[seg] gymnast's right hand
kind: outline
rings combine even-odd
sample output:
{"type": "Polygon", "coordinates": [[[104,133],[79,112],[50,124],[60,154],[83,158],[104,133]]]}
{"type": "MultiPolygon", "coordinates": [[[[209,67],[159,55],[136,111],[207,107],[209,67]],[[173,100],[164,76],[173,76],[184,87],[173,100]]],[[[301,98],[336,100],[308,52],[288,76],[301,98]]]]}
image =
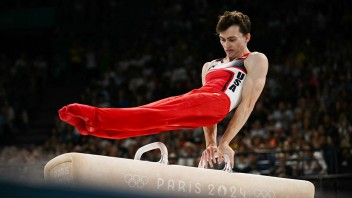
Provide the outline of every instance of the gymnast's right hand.
{"type": "Polygon", "coordinates": [[[212,169],[214,167],[214,163],[216,163],[216,159],[215,154],[217,151],[217,146],[215,145],[208,145],[206,149],[204,150],[202,154],[201,161],[204,161],[205,163],[205,168],[207,168],[209,164],[212,169]]]}

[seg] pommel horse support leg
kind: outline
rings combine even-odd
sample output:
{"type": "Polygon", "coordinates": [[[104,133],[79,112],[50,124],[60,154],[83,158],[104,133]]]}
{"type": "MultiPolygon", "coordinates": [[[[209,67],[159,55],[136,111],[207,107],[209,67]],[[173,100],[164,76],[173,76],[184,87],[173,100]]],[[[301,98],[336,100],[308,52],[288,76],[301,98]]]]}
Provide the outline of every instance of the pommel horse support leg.
{"type": "MultiPolygon", "coordinates": [[[[56,157],[48,162],[44,169],[44,176],[46,181],[50,183],[57,183],[93,186],[117,190],[147,192],[169,195],[178,195],[186,197],[221,197],[276,198],[313,198],[315,191],[314,185],[308,181],[257,175],[240,173],[231,173],[221,170],[216,170],[176,165],[167,165],[167,150],[164,144],[157,142],[140,148],[137,152],[134,160],[87,154],[75,153],[67,153],[56,157]],[[159,163],[140,160],[141,155],[145,152],[156,148],[160,148],[162,154],[159,163]]],[[[228,160],[225,169],[229,165],[228,160]]]]}

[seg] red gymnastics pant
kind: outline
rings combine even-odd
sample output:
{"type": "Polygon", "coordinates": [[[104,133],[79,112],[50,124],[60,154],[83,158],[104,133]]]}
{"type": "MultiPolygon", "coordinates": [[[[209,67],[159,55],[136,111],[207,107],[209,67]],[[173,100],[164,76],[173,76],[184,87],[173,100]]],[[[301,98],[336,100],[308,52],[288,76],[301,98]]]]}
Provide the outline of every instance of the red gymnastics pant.
{"type": "Polygon", "coordinates": [[[226,94],[212,87],[202,87],[199,89],[195,89],[183,95],[166,98],[143,106],[127,108],[100,108],[76,103],[65,106],[59,110],[60,119],[76,127],[81,134],[86,135],[92,135],[105,138],[119,139],[159,133],[164,131],[181,129],[186,128],[192,129],[203,126],[211,126],[221,121],[226,116],[229,111],[230,101],[226,94]]]}

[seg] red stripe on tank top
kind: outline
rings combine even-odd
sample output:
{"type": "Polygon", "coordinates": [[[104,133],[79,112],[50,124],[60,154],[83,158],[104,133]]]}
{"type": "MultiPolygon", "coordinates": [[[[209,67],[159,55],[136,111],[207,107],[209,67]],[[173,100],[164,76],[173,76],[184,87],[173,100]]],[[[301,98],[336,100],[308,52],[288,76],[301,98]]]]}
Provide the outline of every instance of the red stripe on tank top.
{"type": "Polygon", "coordinates": [[[221,91],[224,91],[222,92],[226,91],[226,89],[233,78],[234,77],[234,73],[229,71],[225,71],[230,74],[230,77],[229,78],[223,87],[221,91]]]}

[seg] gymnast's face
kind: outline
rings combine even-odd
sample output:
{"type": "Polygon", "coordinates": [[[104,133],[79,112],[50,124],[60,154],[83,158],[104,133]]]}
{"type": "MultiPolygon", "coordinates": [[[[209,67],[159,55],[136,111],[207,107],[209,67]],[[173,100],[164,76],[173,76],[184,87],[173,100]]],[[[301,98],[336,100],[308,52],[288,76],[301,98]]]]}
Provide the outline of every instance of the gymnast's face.
{"type": "Polygon", "coordinates": [[[232,25],[227,29],[219,34],[220,42],[225,52],[227,57],[231,60],[235,59],[236,58],[242,57],[243,53],[247,52],[247,43],[250,39],[250,35],[249,33],[245,35],[239,31],[239,26],[237,25],[232,25]]]}

